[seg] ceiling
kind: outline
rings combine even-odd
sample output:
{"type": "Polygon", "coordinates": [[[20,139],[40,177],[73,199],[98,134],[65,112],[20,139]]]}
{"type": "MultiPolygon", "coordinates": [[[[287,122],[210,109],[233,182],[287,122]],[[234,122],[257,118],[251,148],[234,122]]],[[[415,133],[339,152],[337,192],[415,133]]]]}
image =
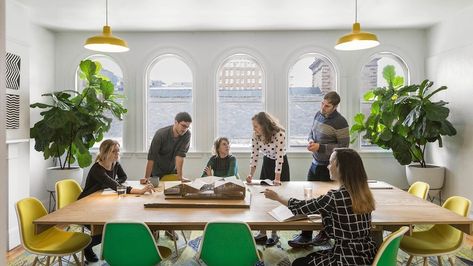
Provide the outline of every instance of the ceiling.
{"type": "MultiPolygon", "coordinates": [[[[355,5],[353,0],[242,0],[236,1],[220,0],[109,0],[109,24],[114,31],[186,31],[207,30],[211,31],[226,30],[313,30],[350,29],[354,19],[355,5]]],[[[469,0],[358,0],[358,20],[364,28],[384,29],[403,28],[427,28],[442,20],[455,15],[463,9],[473,5],[473,1],[469,0]]],[[[29,9],[31,20],[36,23],[50,29],[59,31],[82,30],[98,31],[105,23],[105,0],[11,0],[21,3],[29,9]]]]}

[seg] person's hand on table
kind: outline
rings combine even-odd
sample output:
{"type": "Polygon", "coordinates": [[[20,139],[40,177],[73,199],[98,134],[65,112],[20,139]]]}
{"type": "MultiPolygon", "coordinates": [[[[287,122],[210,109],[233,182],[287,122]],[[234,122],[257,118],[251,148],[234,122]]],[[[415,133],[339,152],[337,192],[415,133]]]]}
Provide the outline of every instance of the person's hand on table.
{"type": "Polygon", "coordinates": [[[182,176],[181,181],[182,183],[189,182],[191,182],[191,180],[187,178],[183,177],[182,176]]]}
{"type": "Polygon", "coordinates": [[[278,201],[279,197],[278,193],[272,190],[268,189],[267,188],[264,192],[265,197],[272,200],[278,201]]]}
{"type": "Polygon", "coordinates": [[[212,176],[213,174],[212,175],[212,170],[211,166],[206,166],[204,169],[205,172],[207,176],[212,176]]]}
{"type": "Polygon", "coordinates": [[[141,193],[139,194],[146,194],[144,193],[149,192],[151,195],[154,191],[155,192],[154,186],[150,183],[146,184],[143,188],[142,187],[140,191],[141,193]]]}
{"type": "Polygon", "coordinates": [[[275,179],[273,182],[274,185],[276,186],[280,186],[281,185],[281,181],[279,179],[275,179]]]}
{"type": "Polygon", "coordinates": [[[253,182],[252,181],[252,175],[248,175],[246,178],[246,182],[249,183],[253,182]]]}
{"type": "Polygon", "coordinates": [[[140,180],[140,184],[148,184],[149,182],[149,178],[141,178],[140,180]]]}

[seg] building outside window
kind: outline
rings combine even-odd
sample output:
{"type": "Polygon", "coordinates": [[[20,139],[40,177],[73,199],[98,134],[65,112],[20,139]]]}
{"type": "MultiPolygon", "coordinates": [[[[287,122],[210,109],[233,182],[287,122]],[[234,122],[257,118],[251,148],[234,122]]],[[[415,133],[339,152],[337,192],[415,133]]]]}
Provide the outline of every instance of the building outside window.
{"type": "Polygon", "coordinates": [[[263,72],[261,66],[253,57],[243,54],[235,54],[226,59],[221,65],[218,71],[217,82],[218,86],[217,91],[217,135],[228,137],[232,143],[232,147],[249,147],[251,141],[252,131],[252,126],[251,119],[254,114],[264,110],[264,98],[263,94],[264,88],[264,82],[263,72]],[[235,77],[232,73],[236,73],[235,77]]]}
{"type": "Polygon", "coordinates": [[[147,110],[146,132],[147,148],[149,147],[156,131],[160,128],[174,124],[175,115],[179,112],[187,112],[193,116],[193,75],[191,69],[179,56],[170,54],[158,57],[150,66],[147,77],[147,92],[146,96],[147,110]]]}
{"type": "Polygon", "coordinates": [[[313,119],[317,111],[320,111],[320,105],[325,94],[336,89],[336,73],[333,65],[329,59],[322,54],[305,54],[289,69],[288,83],[288,110],[289,126],[288,130],[289,147],[305,147],[307,144],[307,138],[313,123],[313,119]]]}

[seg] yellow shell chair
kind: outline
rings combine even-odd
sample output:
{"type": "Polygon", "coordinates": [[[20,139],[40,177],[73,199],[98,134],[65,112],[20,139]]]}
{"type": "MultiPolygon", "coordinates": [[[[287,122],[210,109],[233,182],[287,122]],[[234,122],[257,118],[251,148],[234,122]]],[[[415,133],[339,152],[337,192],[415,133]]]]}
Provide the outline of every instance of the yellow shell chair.
{"type": "Polygon", "coordinates": [[[56,210],[63,208],[72,203],[76,201],[82,191],[82,189],[80,185],[75,180],[71,179],[65,179],[57,182],[56,182],[55,186],[56,206],[56,210]]]}
{"type": "MultiPolygon", "coordinates": [[[[56,182],[55,187],[56,206],[56,210],[63,208],[72,203],[76,201],[83,190],[77,181],[70,179],[65,179],[56,182]]],[[[79,226],[82,228],[82,232],[85,232],[85,226],[79,226]]],[[[65,231],[69,231],[72,227],[68,226],[65,231]]]]}
{"type": "Polygon", "coordinates": [[[408,192],[409,193],[413,195],[422,199],[426,200],[429,192],[430,187],[428,183],[418,181],[414,183],[409,187],[408,192]]]}
{"type": "MultiPolygon", "coordinates": [[[[59,265],[62,265],[61,257],[66,256],[73,255],[75,262],[79,265],[83,264],[83,256],[82,256],[82,264],[75,254],[81,252],[91,241],[91,237],[86,234],[78,232],[70,232],[62,230],[54,226],[38,234],[35,233],[35,228],[33,221],[43,216],[47,215],[47,211],[41,202],[35,198],[26,198],[19,201],[15,204],[19,225],[21,242],[24,249],[33,254],[47,257],[46,265],[49,265],[51,257],[55,258],[58,257],[59,265]]],[[[32,264],[35,265],[39,260],[37,256],[32,264]]]]}
{"type": "MultiPolygon", "coordinates": [[[[414,232],[413,231],[412,236],[404,236],[399,247],[410,255],[406,265],[410,265],[414,256],[419,256],[424,258],[424,265],[428,265],[427,258],[431,256],[437,256],[437,257],[441,266],[441,256],[447,255],[451,265],[455,265],[452,259],[449,255],[456,253],[462,246],[464,237],[461,231],[449,225],[443,224],[438,224],[427,230],[414,232]]],[[[457,196],[453,196],[446,200],[442,207],[452,211],[462,216],[466,217],[469,212],[471,201],[463,197],[457,196]]]]}
{"type": "MultiPolygon", "coordinates": [[[[179,181],[177,175],[178,174],[167,174],[169,175],[165,175],[160,178],[160,182],[173,181],[179,181]]],[[[170,234],[174,242],[175,249],[176,253],[176,258],[179,254],[179,253],[177,245],[177,234],[174,232],[176,231],[165,231],[170,234]]],[[[184,238],[186,245],[187,243],[187,239],[182,229],[181,232],[181,233],[184,238]]],[[[159,237],[159,233],[158,231],[158,235],[159,237]]]]}

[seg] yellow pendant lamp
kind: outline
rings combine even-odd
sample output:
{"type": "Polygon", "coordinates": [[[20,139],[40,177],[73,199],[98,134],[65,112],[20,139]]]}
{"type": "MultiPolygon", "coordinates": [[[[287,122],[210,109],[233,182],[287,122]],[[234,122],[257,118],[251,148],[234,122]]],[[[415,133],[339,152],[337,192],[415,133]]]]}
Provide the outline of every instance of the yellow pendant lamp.
{"type": "Polygon", "coordinates": [[[106,24],[103,28],[102,34],[100,35],[93,36],[87,39],[84,45],[85,48],[90,50],[102,52],[113,52],[111,53],[125,52],[129,51],[128,45],[127,45],[126,41],[117,37],[112,35],[111,27],[108,24],[108,0],[106,0],[106,24]]]}
{"type": "Polygon", "coordinates": [[[371,48],[379,45],[380,44],[376,35],[369,32],[365,32],[361,31],[361,27],[357,20],[357,0],[355,0],[355,22],[351,33],[344,35],[338,39],[336,44],[334,48],[337,50],[342,50],[346,51],[355,50],[359,50],[371,48]]]}

